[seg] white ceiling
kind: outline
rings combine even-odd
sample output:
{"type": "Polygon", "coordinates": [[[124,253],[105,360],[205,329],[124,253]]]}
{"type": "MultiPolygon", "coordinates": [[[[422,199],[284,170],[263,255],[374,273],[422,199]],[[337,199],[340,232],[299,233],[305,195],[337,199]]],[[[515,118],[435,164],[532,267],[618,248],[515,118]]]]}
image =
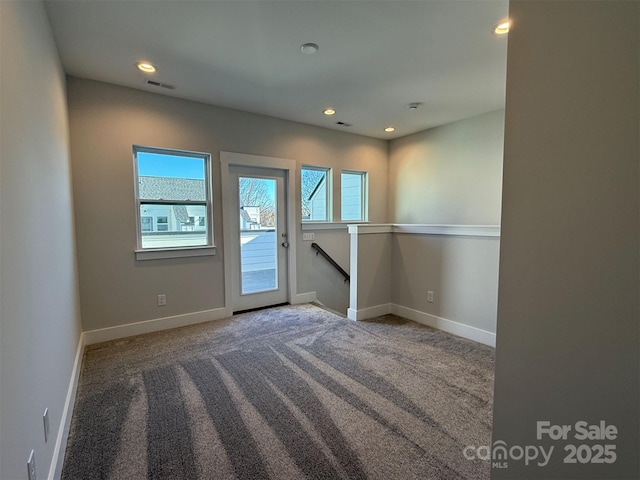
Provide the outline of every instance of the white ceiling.
{"type": "Polygon", "coordinates": [[[507,39],[492,35],[492,26],[508,15],[508,0],[334,0],[330,1],[210,0],[47,0],[46,5],[64,67],[67,74],[266,115],[386,139],[394,138],[504,107],[507,39]],[[134,68],[136,61],[147,60],[158,66],[156,74],[146,75],[134,68]],[[320,49],[315,55],[303,55],[299,47],[306,42],[318,43],[320,49]],[[144,84],[147,78],[177,86],[173,91],[144,84]],[[321,112],[327,107],[335,107],[337,114],[329,118],[321,112]],[[416,112],[406,108],[411,101],[424,103],[416,112]],[[392,134],[382,131],[387,124],[397,127],[392,134]],[[351,127],[337,126],[336,121],[351,123],[351,127]]]}

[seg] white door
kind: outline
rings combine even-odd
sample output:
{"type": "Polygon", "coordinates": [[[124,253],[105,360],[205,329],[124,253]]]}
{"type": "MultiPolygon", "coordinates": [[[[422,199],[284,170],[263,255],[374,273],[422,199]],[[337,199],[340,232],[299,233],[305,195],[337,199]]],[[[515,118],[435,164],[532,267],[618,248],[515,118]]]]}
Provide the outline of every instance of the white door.
{"type": "Polygon", "coordinates": [[[285,182],[287,171],[277,169],[233,165],[229,166],[230,205],[236,213],[230,216],[232,238],[231,243],[232,267],[232,300],[234,312],[284,303],[288,297],[288,271],[287,252],[288,244],[285,182]]]}

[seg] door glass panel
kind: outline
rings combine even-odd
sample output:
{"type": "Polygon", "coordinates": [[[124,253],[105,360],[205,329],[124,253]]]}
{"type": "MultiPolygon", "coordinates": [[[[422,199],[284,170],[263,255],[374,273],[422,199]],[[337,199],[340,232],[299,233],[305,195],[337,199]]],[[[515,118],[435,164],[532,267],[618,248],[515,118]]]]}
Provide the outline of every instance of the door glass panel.
{"type": "Polygon", "coordinates": [[[242,295],[278,289],[277,274],[277,234],[276,227],[277,223],[276,214],[276,180],[272,178],[250,177],[239,176],[240,234],[241,293],[242,295]]]}

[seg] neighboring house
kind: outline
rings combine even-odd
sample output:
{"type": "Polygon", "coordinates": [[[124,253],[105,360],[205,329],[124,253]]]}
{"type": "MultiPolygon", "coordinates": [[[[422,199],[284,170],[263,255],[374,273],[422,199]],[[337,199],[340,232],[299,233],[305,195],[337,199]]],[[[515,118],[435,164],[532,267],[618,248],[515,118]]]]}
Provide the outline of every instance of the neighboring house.
{"type": "Polygon", "coordinates": [[[240,230],[256,230],[261,228],[260,217],[260,206],[240,206],[240,230]]]}
{"type": "Polygon", "coordinates": [[[361,175],[341,175],[341,216],[342,220],[353,220],[357,221],[364,220],[363,215],[363,194],[362,196],[363,181],[361,175]]]}
{"type": "Polygon", "coordinates": [[[327,219],[327,198],[326,177],[324,174],[309,196],[307,200],[310,209],[309,215],[306,219],[313,221],[313,220],[324,221],[327,219]]]}
{"type": "MultiPolygon", "coordinates": [[[[203,207],[199,205],[176,205],[154,204],[142,204],[140,213],[141,229],[142,233],[157,232],[206,231],[206,220],[203,207]]],[[[204,180],[165,177],[145,176],[139,176],[139,195],[141,199],[180,200],[192,200],[197,201],[206,200],[204,180]]]]}

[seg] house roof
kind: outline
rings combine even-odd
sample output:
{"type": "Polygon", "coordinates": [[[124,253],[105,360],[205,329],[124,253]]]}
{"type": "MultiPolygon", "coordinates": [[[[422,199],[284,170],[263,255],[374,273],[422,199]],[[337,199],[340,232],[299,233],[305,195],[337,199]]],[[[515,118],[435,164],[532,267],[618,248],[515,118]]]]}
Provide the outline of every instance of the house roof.
{"type": "Polygon", "coordinates": [[[204,180],[148,176],[139,176],[139,198],[144,199],[181,200],[206,201],[206,192],[204,180]]]}
{"type": "Polygon", "coordinates": [[[242,218],[248,223],[257,223],[253,221],[247,211],[246,211],[244,206],[241,206],[240,209],[240,213],[242,218]]]}
{"type": "Polygon", "coordinates": [[[316,185],[311,193],[308,197],[307,201],[311,201],[318,191],[320,187],[326,180],[326,176],[322,176],[316,185]]]}

